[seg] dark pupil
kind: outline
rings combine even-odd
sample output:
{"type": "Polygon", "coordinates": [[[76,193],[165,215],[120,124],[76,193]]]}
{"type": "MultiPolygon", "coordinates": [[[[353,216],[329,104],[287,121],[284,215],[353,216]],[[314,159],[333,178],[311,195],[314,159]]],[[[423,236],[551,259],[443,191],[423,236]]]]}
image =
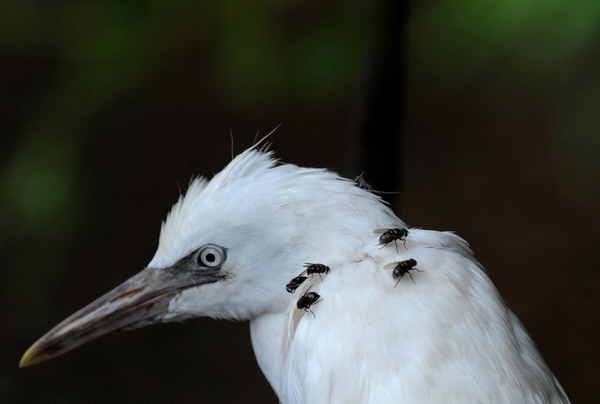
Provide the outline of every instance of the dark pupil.
{"type": "Polygon", "coordinates": [[[210,263],[214,262],[216,258],[214,254],[207,254],[205,257],[206,261],[210,263]]]}

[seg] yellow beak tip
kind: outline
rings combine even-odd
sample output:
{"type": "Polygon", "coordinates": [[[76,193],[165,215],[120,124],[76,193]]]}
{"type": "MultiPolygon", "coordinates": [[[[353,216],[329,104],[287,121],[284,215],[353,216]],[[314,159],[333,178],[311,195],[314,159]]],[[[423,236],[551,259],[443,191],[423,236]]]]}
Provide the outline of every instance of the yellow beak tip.
{"type": "Polygon", "coordinates": [[[39,352],[37,352],[37,350],[32,349],[33,347],[27,350],[23,355],[20,360],[19,364],[19,368],[23,368],[31,366],[41,362],[45,360],[38,356],[39,352]]]}

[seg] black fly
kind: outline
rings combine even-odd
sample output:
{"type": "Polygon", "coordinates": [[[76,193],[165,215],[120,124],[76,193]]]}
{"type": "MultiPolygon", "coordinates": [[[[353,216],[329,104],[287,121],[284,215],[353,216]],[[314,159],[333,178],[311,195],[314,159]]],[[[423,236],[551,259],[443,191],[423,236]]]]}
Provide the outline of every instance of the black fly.
{"type": "Polygon", "coordinates": [[[321,277],[321,274],[326,274],[331,270],[328,266],[321,264],[307,263],[303,266],[306,268],[306,274],[308,275],[319,274],[319,277],[321,277]]]}
{"type": "Polygon", "coordinates": [[[314,315],[314,314],[310,309],[311,306],[319,302],[320,296],[318,293],[314,292],[308,292],[300,298],[297,302],[297,308],[309,312],[314,315]]]}
{"type": "Polygon", "coordinates": [[[393,241],[396,245],[396,249],[398,252],[397,242],[398,240],[403,241],[405,249],[406,247],[406,238],[410,232],[405,228],[393,228],[389,229],[380,229],[375,231],[376,234],[381,233],[379,240],[379,244],[385,246],[393,241]]]}
{"type": "Polygon", "coordinates": [[[411,271],[415,270],[419,272],[425,272],[416,268],[417,262],[416,260],[411,258],[407,260],[396,263],[392,273],[393,278],[397,280],[395,287],[407,273],[411,279],[413,283],[415,283],[413,278],[410,272],[411,271]]]}
{"type": "Polygon", "coordinates": [[[294,293],[297,288],[307,279],[307,276],[303,276],[301,275],[292,279],[286,286],[286,290],[290,293],[294,293]]]}

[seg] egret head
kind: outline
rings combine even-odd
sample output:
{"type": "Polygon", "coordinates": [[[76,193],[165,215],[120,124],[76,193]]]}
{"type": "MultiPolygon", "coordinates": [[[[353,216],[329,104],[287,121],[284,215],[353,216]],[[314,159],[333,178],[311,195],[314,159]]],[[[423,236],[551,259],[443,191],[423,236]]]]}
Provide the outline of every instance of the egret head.
{"type": "Polygon", "coordinates": [[[305,262],[331,262],[338,257],[350,255],[371,236],[374,228],[391,227],[398,224],[398,219],[376,196],[327,170],[302,168],[291,164],[278,164],[270,152],[249,149],[238,156],[209,182],[201,177],[193,181],[186,192],[173,207],[162,227],[157,251],[147,268],[68,318],[51,330],[33,345],[23,356],[20,366],[28,366],[59,355],[113,330],[133,328],[157,322],[177,321],[199,316],[242,320],[254,318],[268,312],[285,310],[291,297],[284,288],[290,279],[302,271],[305,262]]]}

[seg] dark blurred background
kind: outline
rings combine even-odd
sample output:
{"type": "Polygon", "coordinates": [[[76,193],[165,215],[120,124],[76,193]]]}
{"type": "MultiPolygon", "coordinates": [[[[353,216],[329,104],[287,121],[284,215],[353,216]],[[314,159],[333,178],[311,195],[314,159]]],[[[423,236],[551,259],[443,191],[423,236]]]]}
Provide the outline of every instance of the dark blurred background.
{"type": "Polygon", "coordinates": [[[278,402],[254,360],[247,324],[199,320],[111,334],[48,363],[20,370],[16,367],[23,351],[52,326],[144,267],[156,249],[161,220],[194,174],[212,175],[231,159],[231,133],[236,154],[283,121],[271,139],[280,159],[302,165],[331,168],[350,178],[362,173],[379,190],[401,192],[385,195],[409,226],[456,231],[469,241],[509,305],[525,324],[574,403],[600,402],[596,380],[600,379],[599,268],[600,185],[600,3],[596,0],[530,0],[328,1],[224,1],[220,2],[149,0],[46,1],[0,0],[0,319],[0,401],[13,403],[278,402]]]}

